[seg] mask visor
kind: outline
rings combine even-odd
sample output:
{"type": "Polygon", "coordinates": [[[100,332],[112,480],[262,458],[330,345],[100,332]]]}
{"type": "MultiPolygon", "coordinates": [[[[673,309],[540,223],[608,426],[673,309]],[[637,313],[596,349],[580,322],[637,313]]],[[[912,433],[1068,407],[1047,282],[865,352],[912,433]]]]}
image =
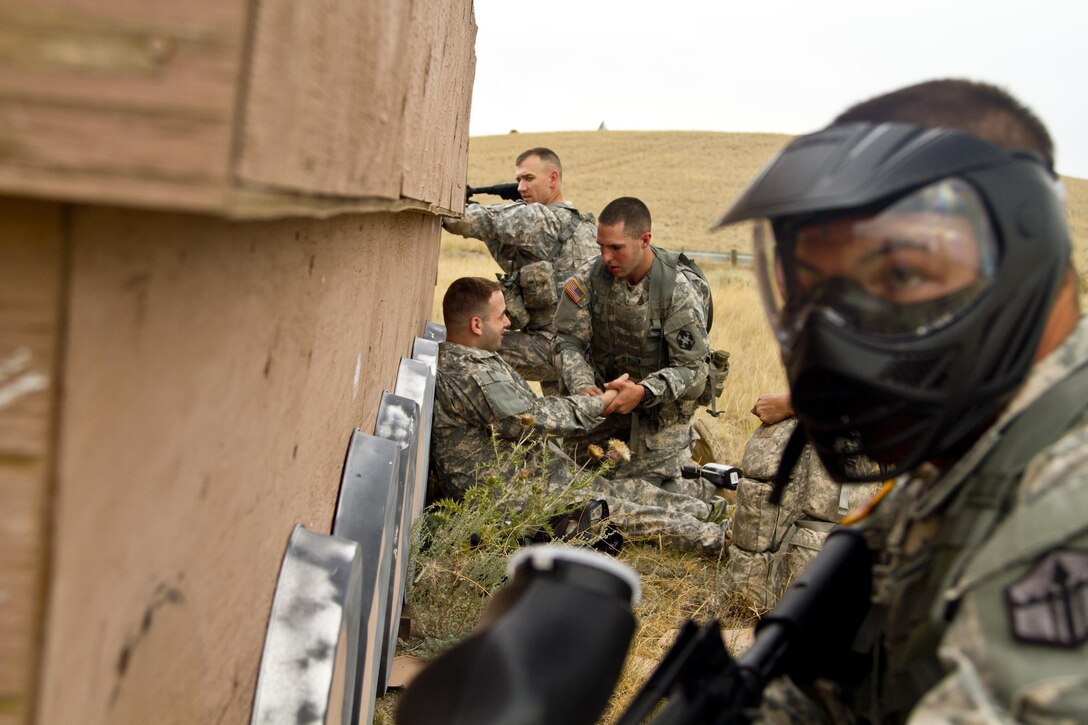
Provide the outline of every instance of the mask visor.
{"type": "Polygon", "coordinates": [[[953,177],[916,190],[876,212],[838,212],[757,224],[755,235],[756,269],[768,314],[781,344],[788,347],[810,314],[823,313],[838,324],[871,336],[922,336],[950,324],[993,284],[998,261],[998,246],[983,201],[970,185],[953,177]]]}

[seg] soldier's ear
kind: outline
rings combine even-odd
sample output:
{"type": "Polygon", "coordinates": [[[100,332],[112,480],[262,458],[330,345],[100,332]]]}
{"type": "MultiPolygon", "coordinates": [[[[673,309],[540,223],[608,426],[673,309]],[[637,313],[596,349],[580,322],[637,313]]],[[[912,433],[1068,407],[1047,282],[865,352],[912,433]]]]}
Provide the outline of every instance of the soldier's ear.
{"type": "Polygon", "coordinates": [[[482,319],[480,316],[472,316],[469,320],[469,328],[472,333],[476,335],[481,335],[483,330],[482,319]]]}
{"type": "Polygon", "coordinates": [[[641,238],[641,244],[642,248],[646,248],[650,245],[652,237],[652,232],[645,232],[641,238]]]}

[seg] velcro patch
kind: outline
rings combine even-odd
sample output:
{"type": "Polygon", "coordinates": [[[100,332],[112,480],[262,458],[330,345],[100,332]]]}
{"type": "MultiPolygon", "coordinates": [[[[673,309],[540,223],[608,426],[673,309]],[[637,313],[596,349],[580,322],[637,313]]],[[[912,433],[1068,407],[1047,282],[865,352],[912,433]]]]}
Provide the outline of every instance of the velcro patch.
{"type": "Polygon", "coordinates": [[[695,340],[693,335],[689,330],[683,329],[678,332],[677,337],[677,344],[680,349],[689,350],[693,348],[695,340]]]}
{"type": "Polygon", "coordinates": [[[1018,640],[1046,646],[1070,648],[1079,646],[1088,641],[1088,551],[1068,549],[1056,549],[1047,553],[1022,577],[1005,590],[1006,605],[1013,636],[1018,640]]]}
{"type": "Polygon", "coordinates": [[[564,287],[564,293],[576,304],[580,304],[587,294],[576,278],[570,278],[564,287]]]}

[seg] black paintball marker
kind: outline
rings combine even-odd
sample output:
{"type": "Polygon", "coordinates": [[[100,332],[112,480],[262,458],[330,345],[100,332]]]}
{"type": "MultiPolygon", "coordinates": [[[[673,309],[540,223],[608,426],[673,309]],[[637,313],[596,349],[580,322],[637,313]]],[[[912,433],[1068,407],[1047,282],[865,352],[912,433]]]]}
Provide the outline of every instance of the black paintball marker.
{"type": "MultiPolygon", "coordinates": [[[[536,545],[523,548],[507,565],[511,580],[496,593],[475,632],[427,666],[401,695],[396,714],[399,725],[551,725],[590,725],[598,720],[619,677],[636,623],[632,612],[642,589],[633,570],[610,556],[578,547],[536,545]]],[[[717,620],[700,625],[690,620],[620,719],[617,725],[639,725],[665,698],[665,704],[651,722],[655,725],[744,725],[758,718],[763,689],[777,676],[788,675],[801,686],[823,676],[845,682],[860,669],[853,644],[870,607],[872,557],[861,532],[839,527],[829,534],[821,551],[792,584],[776,607],[760,619],[751,646],[735,660],[726,652],[717,620]]]]}
{"type": "Polygon", "coordinates": [[[509,201],[516,201],[521,200],[517,182],[508,182],[482,187],[478,187],[466,186],[466,204],[470,201],[474,195],[493,195],[509,201]]]}
{"type": "Polygon", "coordinates": [[[509,560],[507,571],[510,580],[493,596],[475,632],[431,662],[413,680],[397,702],[397,725],[548,725],[592,725],[597,722],[620,675],[636,624],[632,609],[642,594],[637,573],[613,557],[579,546],[539,544],[524,547],[509,560]]]}
{"type": "Polygon", "coordinates": [[[736,490],[740,479],[743,475],[742,471],[738,468],[718,463],[709,463],[702,466],[694,465],[683,465],[681,469],[681,477],[685,479],[705,479],[717,488],[722,489],[736,490]]]}
{"type": "Polygon", "coordinates": [[[862,534],[854,529],[842,528],[832,530],[818,556],[803,570],[774,609],[759,620],[752,645],[735,660],[726,652],[717,620],[701,625],[688,621],[669,650],[616,725],[636,725],[643,722],[663,697],[667,703],[651,722],[655,725],[724,725],[745,724],[758,719],[763,690],[772,679],[786,674],[802,686],[819,677],[846,680],[858,671],[858,655],[851,646],[869,610],[871,583],[871,554],[862,534]]]}

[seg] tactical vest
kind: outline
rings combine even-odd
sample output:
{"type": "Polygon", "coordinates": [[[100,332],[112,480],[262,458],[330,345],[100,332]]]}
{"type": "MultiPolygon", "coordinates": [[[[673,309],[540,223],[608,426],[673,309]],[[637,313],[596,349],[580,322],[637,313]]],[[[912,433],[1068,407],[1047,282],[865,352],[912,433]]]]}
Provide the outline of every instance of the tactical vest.
{"type": "Polygon", "coordinates": [[[600,253],[596,240],[596,222],[593,214],[584,214],[564,204],[551,206],[561,220],[555,251],[549,259],[539,260],[531,257],[519,249],[515,251],[511,273],[502,279],[508,308],[515,310],[512,321],[522,304],[527,320],[520,325],[521,329],[532,330],[554,331],[553,319],[562,286],[587,262],[600,253]],[[520,302],[510,297],[520,297],[520,302]]]}
{"type": "MultiPolygon", "coordinates": [[[[589,361],[599,377],[598,385],[626,373],[634,380],[640,381],[670,364],[668,345],[664,335],[664,324],[670,310],[676,282],[677,267],[669,264],[669,254],[652,247],[654,258],[648,277],[647,294],[642,304],[630,306],[610,304],[610,289],[613,284],[627,284],[622,280],[617,280],[601,261],[594,264],[587,279],[591,288],[590,311],[594,327],[589,349],[589,361]]],[[[664,402],[644,412],[650,422],[662,425],[672,424],[688,419],[695,411],[703,388],[698,388],[676,401],[664,402]]]]}
{"type": "Polygon", "coordinates": [[[859,714],[871,714],[874,722],[902,722],[924,693],[934,686],[945,674],[937,658],[937,648],[957,609],[958,597],[941,596],[955,590],[975,553],[1009,511],[1010,502],[1023,472],[1034,457],[1057,440],[1088,414],[1088,366],[1083,366],[1056,385],[1008,423],[998,443],[960,485],[954,497],[943,505],[935,542],[924,554],[925,561],[915,561],[887,582],[899,607],[893,612],[883,605],[877,614],[883,628],[882,654],[874,665],[873,677],[880,685],[876,702],[858,702],[859,714]]]}
{"type": "Polygon", "coordinates": [[[644,303],[633,307],[610,304],[610,289],[612,284],[626,284],[625,280],[619,280],[600,262],[594,265],[589,280],[592,290],[590,307],[594,329],[590,345],[590,358],[594,370],[601,371],[605,380],[611,380],[625,372],[635,380],[641,380],[669,364],[668,347],[663,334],[664,320],[671,305],[671,291],[675,286],[676,267],[668,268],[655,250],[648,282],[648,293],[644,303]],[[672,280],[668,300],[663,297],[669,270],[672,280]]]}

